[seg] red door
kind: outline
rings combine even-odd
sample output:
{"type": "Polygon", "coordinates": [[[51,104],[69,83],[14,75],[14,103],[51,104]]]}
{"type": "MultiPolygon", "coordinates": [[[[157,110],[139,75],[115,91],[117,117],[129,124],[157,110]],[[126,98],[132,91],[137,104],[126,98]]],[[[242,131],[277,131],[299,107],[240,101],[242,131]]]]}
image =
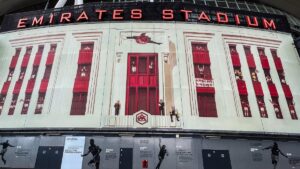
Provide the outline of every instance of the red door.
{"type": "Polygon", "coordinates": [[[217,111],[215,103],[215,99],[214,94],[200,93],[198,93],[197,96],[198,106],[199,116],[202,117],[217,117],[217,111]]]}
{"type": "Polygon", "coordinates": [[[131,115],[138,111],[143,110],[153,115],[159,115],[158,108],[158,93],[159,89],[158,84],[158,55],[155,53],[129,53],[128,57],[127,72],[127,78],[126,101],[126,115],[131,115]]]}

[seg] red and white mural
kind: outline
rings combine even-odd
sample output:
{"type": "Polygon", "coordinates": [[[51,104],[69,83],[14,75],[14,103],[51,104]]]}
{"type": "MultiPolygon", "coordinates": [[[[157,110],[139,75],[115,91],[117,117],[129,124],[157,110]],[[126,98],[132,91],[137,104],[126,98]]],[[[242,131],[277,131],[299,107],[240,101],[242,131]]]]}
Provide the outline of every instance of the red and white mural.
{"type": "Polygon", "coordinates": [[[0,86],[1,90],[0,99],[0,123],[3,128],[103,128],[169,128],[217,131],[268,132],[291,133],[299,132],[300,128],[297,114],[300,110],[300,83],[297,77],[300,73],[300,63],[299,58],[292,44],[293,40],[290,34],[260,30],[255,30],[223,26],[170,23],[159,24],[153,23],[127,23],[117,24],[102,24],[74,25],[18,31],[0,34],[1,49],[0,86]]]}

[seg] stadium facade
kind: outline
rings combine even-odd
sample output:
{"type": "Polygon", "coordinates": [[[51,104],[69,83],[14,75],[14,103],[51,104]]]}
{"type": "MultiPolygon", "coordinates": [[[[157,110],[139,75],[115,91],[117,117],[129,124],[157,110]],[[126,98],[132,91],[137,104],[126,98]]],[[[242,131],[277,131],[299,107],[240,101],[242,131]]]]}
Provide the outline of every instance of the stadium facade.
{"type": "Polygon", "coordinates": [[[262,150],[277,141],[282,152],[290,158],[278,161],[277,168],[296,168],[300,166],[299,134],[300,130],[300,82],[298,78],[300,71],[300,60],[295,41],[298,34],[299,19],[285,12],[261,3],[230,0],[177,2],[83,2],[78,0],[71,4],[67,1],[61,0],[57,2],[50,1],[38,3],[22,9],[12,10],[22,13],[8,13],[3,17],[0,32],[0,121],[3,164],[0,160],[0,168],[68,169],[97,168],[88,162],[100,162],[100,169],[143,169],[150,168],[229,169],[272,168],[271,152],[262,150]],[[98,158],[99,150],[89,148],[91,138],[102,150],[98,158]],[[161,145],[166,145],[167,154],[162,153],[161,145]],[[95,152],[85,157],[80,156],[89,151],[95,152]],[[4,146],[7,139],[13,147],[4,146]]]}

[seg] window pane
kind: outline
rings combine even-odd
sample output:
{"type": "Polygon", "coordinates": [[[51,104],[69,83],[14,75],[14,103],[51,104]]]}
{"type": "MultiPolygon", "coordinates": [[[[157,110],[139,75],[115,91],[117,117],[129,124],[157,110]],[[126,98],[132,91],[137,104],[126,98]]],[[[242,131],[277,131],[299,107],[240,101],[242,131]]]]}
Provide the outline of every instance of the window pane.
{"type": "Polygon", "coordinates": [[[147,58],[145,57],[140,57],[139,59],[138,68],[138,72],[142,74],[148,73],[147,72],[147,68],[146,70],[147,66],[147,58]]]}
{"type": "Polygon", "coordinates": [[[49,79],[50,77],[52,66],[47,66],[45,70],[44,76],[43,79],[49,79]]]}
{"type": "Polygon", "coordinates": [[[229,8],[237,9],[238,8],[236,3],[228,3],[229,8]]]}
{"type": "Polygon", "coordinates": [[[156,88],[150,88],[149,91],[149,112],[152,114],[156,114],[157,101],[156,92],[156,88]]]}
{"type": "Polygon", "coordinates": [[[213,1],[206,1],[206,4],[209,6],[216,6],[215,2],[213,1]]]}
{"type": "Polygon", "coordinates": [[[139,88],[138,91],[138,110],[141,110],[148,111],[147,108],[147,88],[139,88]]]}
{"type": "Polygon", "coordinates": [[[21,68],[21,71],[19,76],[19,80],[23,80],[26,72],[26,68],[21,68]]]}
{"type": "Polygon", "coordinates": [[[209,94],[199,93],[197,94],[198,108],[199,116],[202,117],[217,117],[217,112],[216,108],[215,99],[213,94],[209,94]]]}
{"type": "Polygon", "coordinates": [[[265,6],[259,5],[258,4],[256,5],[260,13],[261,12],[266,12],[265,8],[263,7],[265,6]]]}
{"type": "Polygon", "coordinates": [[[241,96],[240,100],[241,99],[242,112],[243,110],[244,117],[251,117],[251,112],[248,99],[247,96],[241,96]]]}
{"type": "Polygon", "coordinates": [[[266,6],[268,12],[271,13],[275,13],[273,9],[273,8],[266,6]]]}
{"type": "Polygon", "coordinates": [[[87,98],[87,93],[74,93],[73,98],[71,110],[71,115],[83,115],[85,114],[87,98]]]}
{"type": "Polygon", "coordinates": [[[45,97],[45,93],[40,93],[38,99],[37,106],[36,107],[35,114],[41,114],[42,112],[44,101],[45,97]]]}
{"type": "Polygon", "coordinates": [[[22,112],[20,113],[24,114],[27,114],[30,102],[31,98],[31,94],[26,94],[25,99],[23,105],[22,112]]]}
{"type": "Polygon", "coordinates": [[[3,106],[5,102],[6,95],[0,95],[0,114],[3,108],[3,106]]]}
{"type": "Polygon", "coordinates": [[[201,5],[205,5],[205,2],[202,0],[195,0],[195,3],[201,5]]]}
{"type": "Polygon", "coordinates": [[[131,115],[135,113],[136,111],[136,88],[130,88],[129,91],[129,104],[128,109],[129,115],[131,115]]]}
{"type": "Polygon", "coordinates": [[[34,66],[32,70],[31,78],[34,79],[36,78],[38,71],[38,66],[34,66]]]}
{"type": "Polygon", "coordinates": [[[256,4],[249,4],[248,2],[248,6],[251,11],[257,12],[258,11],[255,5],[256,4]]]}
{"type": "Polygon", "coordinates": [[[184,0],[184,2],[189,3],[195,3],[194,0],[184,0]]]}
{"type": "Polygon", "coordinates": [[[242,10],[248,10],[248,9],[245,3],[238,3],[239,8],[242,10]]]}
{"type": "Polygon", "coordinates": [[[226,2],[217,2],[217,3],[219,7],[223,7],[227,8],[227,6],[226,2]]]}

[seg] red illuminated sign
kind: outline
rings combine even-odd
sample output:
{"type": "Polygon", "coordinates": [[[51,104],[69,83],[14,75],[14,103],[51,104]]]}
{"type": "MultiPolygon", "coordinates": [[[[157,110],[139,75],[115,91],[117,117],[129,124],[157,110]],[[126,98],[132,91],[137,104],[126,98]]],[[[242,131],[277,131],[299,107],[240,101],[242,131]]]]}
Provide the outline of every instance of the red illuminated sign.
{"type": "Polygon", "coordinates": [[[64,9],[66,8],[45,11],[42,15],[40,12],[21,13],[23,15],[9,15],[5,18],[0,31],[5,31],[17,29],[60,24],[64,24],[80,22],[93,22],[116,21],[175,21],[199,23],[213,23],[243,26],[284,31],[288,31],[289,29],[286,18],[282,16],[254,13],[248,11],[246,15],[244,11],[228,10],[221,8],[197,6],[190,3],[187,8],[184,3],[140,3],[136,5],[129,3],[121,7],[112,3],[111,5],[87,4],[80,8],[72,8],[64,9]],[[206,9],[208,8],[214,8],[212,9],[206,9]]]}
{"type": "MultiPolygon", "coordinates": [[[[27,18],[23,18],[19,19],[17,26],[17,28],[24,28],[29,27],[28,22],[32,22],[31,23],[30,26],[39,26],[43,25],[44,16],[36,17],[36,15],[32,21],[31,21],[27,18]]],[[[142,9],[132,9],[130,12],[130,19],[135,20],[142,20],[143,13],[142,9]]],[[[163,10],[162,11],[162,17],[161,15],[162,20],[173,20],[174,18],[174,10],[169,9],[165,9],[163,10]]],[[[276,30],[276,25],[273,19],[268,19],[262,18],[263,25],[265,29],[271,29],[276,30]]],[[[70,12],[66,12],[68,13],[62,13],[59,17],[60,23],[72,23],[71,18],[74,18],[70,12]]],[[[118,9],[114,9],[116,10],[112,10],[113,15],[112,16],[111,20],[124,20],[123,14],[125,10],[118,9]]],[[[216,13],[217,22],[225,24],[229,22],[228,16],[227,13],[219,12],[216,13]]],[[[245,18],[249,27],[257,27],[259,26],[257,17],[245,16],[245,18]]],[[[89,21],[89,18],[86,12],[87,11],[82,11],[80,15],[77,17],[75,17],[76,22],[83,21],[89,21]]],[[[203,11],[202,12],[198,14],[198,21],[202,20],[204,21],[211,22],[211,21],[207,14],[203,11]]],[[[189,17],[192,12],[193,11],[185,10],[181,10],[180,12],[184,15],[184,19],[185,21],[189,21],[189,17]]],[[[99,21],[103,20],[103,13],[108,12],[107,10],[100,9],[95,11],[98,15],[98,19],[99,21]]],[[[239,15],[235,15],[235,21],[236,25],[240,25],[240,19],[239,15]]],[[[50,15],[47,19],[51,22],[53,15],[50,15]]]]}

